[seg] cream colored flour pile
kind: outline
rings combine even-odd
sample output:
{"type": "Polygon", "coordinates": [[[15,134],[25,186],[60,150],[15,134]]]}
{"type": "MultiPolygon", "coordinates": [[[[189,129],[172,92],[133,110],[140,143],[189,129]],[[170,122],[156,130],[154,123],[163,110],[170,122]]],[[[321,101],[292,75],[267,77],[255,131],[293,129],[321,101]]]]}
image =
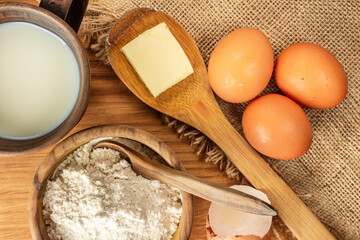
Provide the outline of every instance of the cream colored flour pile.
{"type": "Polygon", "coordinates": [[[95,239],[140,239],[145,240],[170,239],[177,228],[182,210],[180,191],[156,180],[149,180],[135,174],[127,161],[121,158],[118,152],[110,149],[93,149],[89,143],[78,149],[59,165],[52,177],[48,182],[43,201],[43,212],[45,221],[50,239],[76,240],[95,239]]]}

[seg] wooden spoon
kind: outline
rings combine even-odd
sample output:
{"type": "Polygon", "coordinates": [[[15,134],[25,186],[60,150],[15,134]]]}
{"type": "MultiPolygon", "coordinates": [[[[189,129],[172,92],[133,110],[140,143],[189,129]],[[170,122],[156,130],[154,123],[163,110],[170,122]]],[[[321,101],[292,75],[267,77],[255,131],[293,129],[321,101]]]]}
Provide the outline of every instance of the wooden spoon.
{"type": "Polygon", "coordinates": [[[227,155],[244,176],[252,183],[254,187],[266,193],[272,204],[279,212],[279,216],[298,239],[310,240],[325,239],[329,240],[335,239],[325,227],[300,199],[260,156],[241,136],[231,125],[221,111],[214,97],[208,81],[206,68],[201,55],[194,41],[184,28],[173,18],[159,11],[141,8],[132,10],[123,16],[111,31],[108,39],[109,47],[109,58],[114,71],[129,89],[139,98],[151,107],[188,124],[196,128],[205,134],[217,144],[227,155]],[[194,73],[176,85],[154,98],[139,77],[121,50],[122,47],[145,31],[157,25],[164,21],[183,49],[192,65],[194,73]]]}
{"type": "Polygon", "coordinates": [[[97,143],[93,148],[110,148],[118,151],[130,160],[133,170],[145,177],[159,180],[187,192],[207,200],[246,212],[255,214],[273,216],[277,215],[277,211],[269,204],[257,198],[242,192],[214,183],[205,180],[175,169],[166,166],[150,159],[127,146],[118,142],[109,140],[104,140],[97,143]]]}

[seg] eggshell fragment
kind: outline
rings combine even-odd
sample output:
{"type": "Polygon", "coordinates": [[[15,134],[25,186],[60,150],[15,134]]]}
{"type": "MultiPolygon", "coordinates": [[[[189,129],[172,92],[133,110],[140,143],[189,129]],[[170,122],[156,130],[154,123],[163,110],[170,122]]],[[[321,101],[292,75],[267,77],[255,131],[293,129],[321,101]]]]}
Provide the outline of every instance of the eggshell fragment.
{"type": "MultiPolygon", "coordinates": [[[[219,204],[211,203],[208,216],[206,220],[206,234],[208,240],[271,240],[271,232],[272,216],[264,216],[242,212],[219,204]]],[[[232,188],[246,193],[259,198],[269,203],[271,203],[264,193],[249,186],[241,185],[236,185],[231,187],[232,188]]]]}

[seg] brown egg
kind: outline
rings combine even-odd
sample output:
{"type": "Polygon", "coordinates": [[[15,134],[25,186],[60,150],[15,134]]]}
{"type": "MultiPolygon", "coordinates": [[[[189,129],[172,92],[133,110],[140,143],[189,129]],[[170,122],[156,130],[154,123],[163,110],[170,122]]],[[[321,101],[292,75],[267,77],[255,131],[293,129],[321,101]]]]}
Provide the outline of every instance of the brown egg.
{"type": "Polygon", "coordinates": [[[262,92],[268,83],[272,74],[274,62],[273,50],[269,41],[265,34],[256,29],[250,28],[244,28],[233,31],[220,41],[212,53],[209,60],[208,73],[210,84],[215,93],[221,98],[226,101],[234,103],[244,102],[252,99],[262,92]]]}
{"type": "Polygon", "coordinates": [[[325,109],[333,107],[339,104],[346,96],[348,87],[348,83],[345,71],[339,61],[326,49],[318,45],[311,43],[296,43],[283,50],[279,56],[275,68],[275,75],[276,81],[279,87],[284,94],[301,105],[306,107],[320,109],[325,109]]]}
{"type": "Polygon", "coordinates": [[[278,94],[266,94],[252,101],[246,108],[243,114],[242,124],[245,137],[248,141],[256,150],[265,155],[276,159],[287,160],[299,157],[305,153],[310,148],[312,141],[312,130],[310,122],[307,116],[301,107],[289,98],[278,94]]]}

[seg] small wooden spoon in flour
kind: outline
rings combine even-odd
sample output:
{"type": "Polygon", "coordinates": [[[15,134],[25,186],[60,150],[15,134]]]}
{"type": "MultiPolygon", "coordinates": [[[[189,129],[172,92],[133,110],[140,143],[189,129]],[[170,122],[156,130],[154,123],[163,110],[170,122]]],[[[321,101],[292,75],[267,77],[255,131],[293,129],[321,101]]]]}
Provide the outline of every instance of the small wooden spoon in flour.
{"type": "Polygon", "coordinates": [[[109,140],[105,140],[97,143],[93,148],[110,148],[118,151],[125,157],[129,159],[135,172],[145,177],[159,180],[164,183],[171,185],[192,194],[207,200],[246,212],[255,214],[273,216],[277,215],[277,210],[269,204],[259,199],[245,193],[205,180],[175,169],[166,166],[150,159],[127,146],[117,142],[109,140]]]}

